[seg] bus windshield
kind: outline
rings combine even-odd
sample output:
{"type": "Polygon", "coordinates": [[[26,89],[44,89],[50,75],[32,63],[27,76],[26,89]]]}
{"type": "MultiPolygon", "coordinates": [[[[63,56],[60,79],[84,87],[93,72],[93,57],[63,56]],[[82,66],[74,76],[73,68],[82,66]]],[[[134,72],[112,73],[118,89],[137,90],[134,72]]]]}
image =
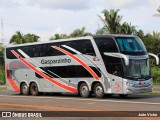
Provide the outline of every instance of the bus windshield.
{"type": "Polygon", "coordinates": [[[147,54],[146,48],[145,47],[142,41],[137,37],[116,37],[116,40],[117,42],[121,53],[126,54],[133,54],[131,55],[135,54],[136,56],[136,54],[141,55],[139,54],[143,55],[141,54],[147,54]]]}
{"type": "Polygon", "coordinates": [[[125,74],[127,78],[133,78],[138,79],[136,78],[141,79],[146,79],[150,78],[150,73],[149,60],[147,59],[138,60],[134,60],[130,59],[130,60],[129,66],[126,66],[126,71],[125,69],[126,73],[127,74],[125,74]]]}

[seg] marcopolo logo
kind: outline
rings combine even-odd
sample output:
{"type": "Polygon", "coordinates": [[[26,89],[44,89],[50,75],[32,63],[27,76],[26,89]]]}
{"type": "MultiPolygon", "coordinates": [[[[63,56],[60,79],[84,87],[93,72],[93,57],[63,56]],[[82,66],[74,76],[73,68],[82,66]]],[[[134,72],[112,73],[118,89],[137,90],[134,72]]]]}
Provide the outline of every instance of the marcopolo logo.
{"type": "Polygon", "coordinates": [[[62,59],[52,60],[47,60],[43,59],[41,60],[41,64],[51,64],[49,65],[54,64],[66,63],[70,63],[71,61],[71,59],[67,59],[66,58],[62,59]]]}

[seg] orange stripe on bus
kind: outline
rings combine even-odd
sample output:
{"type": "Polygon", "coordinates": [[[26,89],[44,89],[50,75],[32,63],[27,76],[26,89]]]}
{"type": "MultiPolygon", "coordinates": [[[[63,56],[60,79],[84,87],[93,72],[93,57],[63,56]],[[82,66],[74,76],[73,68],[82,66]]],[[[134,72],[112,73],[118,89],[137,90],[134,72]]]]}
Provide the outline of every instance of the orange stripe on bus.
{"type": "Polygon", "coordinates": [[[12,53],[26,65],[31,69],[44,78],[49,81],[62,88],[73,93],[76,93],[77,92],[77,88],[71,87],[59,82],[52,78],[51,78],[39,70],[37,69],[27,61],[23,58],[17,53],[13,50],[11,50],[12,53]]]}
{"type": "Polygon", "coordinates": [[[14,91],[19,92],[21,90],[19,88],[11,77],[9,72],[8,69],[8,63],[6,66],[6,70],[7,78],[10,84],[14,90],[14,91]]]}
{"type": "Polygon", "coordinates": [[[99,80],[99,78],[97,74],[85,63],[80,59],[74,55],[67,51],[61,48],[56,46],[51,46],[54,48],[58,50],[67,55],[76,61],[84,67],[96,80],[99,80]]]}

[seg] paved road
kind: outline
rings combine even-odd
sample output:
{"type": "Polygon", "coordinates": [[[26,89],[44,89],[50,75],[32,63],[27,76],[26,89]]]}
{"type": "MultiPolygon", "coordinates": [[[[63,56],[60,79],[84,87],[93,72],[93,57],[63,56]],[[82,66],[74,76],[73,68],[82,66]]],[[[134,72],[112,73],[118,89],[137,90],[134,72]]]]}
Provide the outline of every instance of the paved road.
{"type": "Polygon", "coordinates": [[[123,99],[116,95],[108,98],[107,97],[103,99],[97,99],[93,97],[89,98],[83,98],[76,96],[70,95],[66,95],[60,96],[62,95],[46,94],[38,96],[22,96],[13,92],[9,91],[0,91],[0,111],[93,111],[94,114],[94,111],[143,111],[151,111],[149,112],[156,111],[160,111],[160,95],[148,95],[144,94],[138,95],[133,95],[126,97],[128,98],[123,98],[123,99]]]}

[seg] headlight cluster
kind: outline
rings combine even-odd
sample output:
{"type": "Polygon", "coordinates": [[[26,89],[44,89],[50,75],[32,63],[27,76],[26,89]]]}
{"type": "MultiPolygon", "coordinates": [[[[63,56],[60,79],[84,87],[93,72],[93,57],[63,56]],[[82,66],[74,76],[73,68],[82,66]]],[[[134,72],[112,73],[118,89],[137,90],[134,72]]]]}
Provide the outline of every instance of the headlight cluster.
{"type": "Polygon", "coordinates": [[[126,85],[129,86],[133,86],[134,84],[135,83],[126,82],[126,85]]]}

